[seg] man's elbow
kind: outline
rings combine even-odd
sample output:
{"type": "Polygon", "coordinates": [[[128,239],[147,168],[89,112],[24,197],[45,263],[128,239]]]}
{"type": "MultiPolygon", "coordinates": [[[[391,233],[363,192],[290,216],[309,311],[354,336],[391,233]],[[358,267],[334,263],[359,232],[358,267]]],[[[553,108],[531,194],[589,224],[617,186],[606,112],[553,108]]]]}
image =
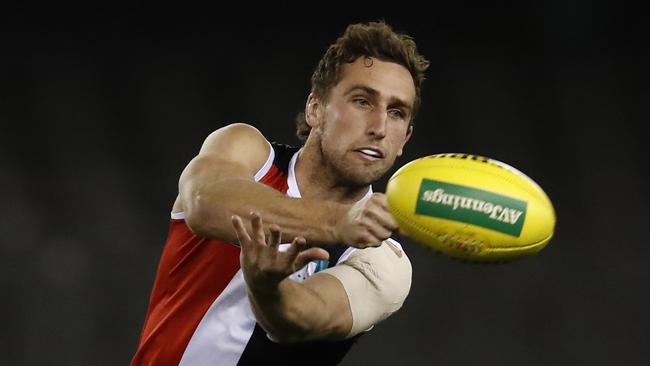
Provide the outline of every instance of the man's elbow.
{"type": "Polygon", "coordinates": [[[208,220],[196,209],[191,210],[187,210],[185,213],[185,222],[186,224],[193,234],[200,236],[206,236],[210,230],[209,231],[208,224],[209,220],[208,220]]]}
{"type": "Polygon", "coordinates": [[[269,333],[268,336],[272,341],[279,344],[288,345],[299,343],[304,340],[304,338],[296,335],[297,334],[281,333],[269,333]]]}
{"type": "Polygon", "coordinates": [[[277,343],[284,344],[293,344],[311,341],[335,341],[345,339],[348,332],[338,328],[327,325],[314,326],[314,325],[309,326],[305,324],[293,324],[293,326],[288,326],[283,329],[277,329],[267,332],[270,338],[277,343]]]}
{"type": "Polygon", "coordinates": [[[188,227],[195,235],[213,238],[214,239],[228,239],[222,229],[223,225],[224,227],[223,219],[214,208],[197,198],[190,207],[185,210],[185,222],[188,227]]]}
{"type": "Polygon", "coordinates": [[[199,209],[194,208],[185,211],[185,222],[188,227],[195,235],[204,236],[209,231],[208,226],[208,221],[205,216],[201,213],[199,209]]]}
{"type": "Polygon", "coordinates": [[[295,330],[283,331],[275,331],[267,333],[270,339],[276,343],[288,345],[317,340],[323,340],[327,338],[321,334],[319,335],[312,332],[307,331],[303,330],[295,330]]]}

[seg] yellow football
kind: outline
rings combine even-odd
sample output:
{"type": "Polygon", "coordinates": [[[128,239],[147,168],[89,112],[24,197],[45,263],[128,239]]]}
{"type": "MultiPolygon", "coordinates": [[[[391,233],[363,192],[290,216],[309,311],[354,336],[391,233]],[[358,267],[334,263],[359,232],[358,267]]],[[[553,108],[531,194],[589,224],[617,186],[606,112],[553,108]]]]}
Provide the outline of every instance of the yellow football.
{"type": "Polygon", "coordinates": [[[554,233],[556,217],[552,203],[540,186],[520,171],[500,161],[475,155],[463,154],[438,154],[413,160],[400,168],[389,179],[386,192],[389,208],[403,232],[416,241],[453,258],[482,262],[497,262],[506,261],[537,253],[548,244],[554,233]]]}

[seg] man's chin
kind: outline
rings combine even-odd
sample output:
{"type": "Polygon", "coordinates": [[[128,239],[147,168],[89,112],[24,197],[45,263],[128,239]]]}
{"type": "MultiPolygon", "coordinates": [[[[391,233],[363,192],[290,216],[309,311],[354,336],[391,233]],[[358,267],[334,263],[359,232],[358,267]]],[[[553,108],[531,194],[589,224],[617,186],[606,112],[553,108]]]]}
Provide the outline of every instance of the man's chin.
{"type": "Polygon", "coordinates": [[[392,164],[386,165],[386,161],[376,161],[371,163],[359,164],[358,160],[348,161],[341,159],[333,165],[337,170],[342,182],[347,185],[357,187],[365,187],[377,181],[383,177],[390,168],[392,164]]]}
{"type": "Polygon", "coordinates": [[[363,174],[357,171],[352,174],[348,174],[346,177],[350,184],[361,187],[362,186],[367,186],[377,181],[383,177],[387,170],[383,169],[379,170],[368,171],[363,174]]]}

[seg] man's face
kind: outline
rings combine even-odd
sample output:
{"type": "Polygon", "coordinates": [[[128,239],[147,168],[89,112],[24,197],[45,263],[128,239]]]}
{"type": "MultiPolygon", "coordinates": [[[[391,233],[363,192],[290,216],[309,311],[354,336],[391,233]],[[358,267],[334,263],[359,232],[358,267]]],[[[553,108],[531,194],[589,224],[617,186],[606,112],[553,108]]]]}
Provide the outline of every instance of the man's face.
{"type": "Polygon", "coordinates": [[[390,169],[396,158],[402,154],[402,150],[411,133],[410,122],[415,96],[414,82],[408,70],[399,64],[379,60],[375,58],[361,57],[352,63],[344,65],[340,82],[331,89],[326,103],[311,96],[308,108],[309,120],[313,133],[319,135],[320,147],[326,164],[331,167],[337,179],[346,184],[365,186],[377,180],[390,169]]]}

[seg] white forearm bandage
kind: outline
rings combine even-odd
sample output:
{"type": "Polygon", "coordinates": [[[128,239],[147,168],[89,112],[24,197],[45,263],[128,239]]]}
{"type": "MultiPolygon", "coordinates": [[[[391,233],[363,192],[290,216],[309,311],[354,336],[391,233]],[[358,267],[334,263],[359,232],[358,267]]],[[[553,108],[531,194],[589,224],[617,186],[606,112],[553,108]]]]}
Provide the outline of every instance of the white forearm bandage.
{"type": "Polygon", "coordinates": [[[323,271],[337,278],[343,285],[347,294],[353,319],[352,329],[346,338],[351,337],[370,328],[375,324],[387,318],[401,307],[410,290],[412,273],[410,261],[399,245],[392,241],[385,241],[381,246],[354,251],[347,259],[333,267],[323,271]]]}

